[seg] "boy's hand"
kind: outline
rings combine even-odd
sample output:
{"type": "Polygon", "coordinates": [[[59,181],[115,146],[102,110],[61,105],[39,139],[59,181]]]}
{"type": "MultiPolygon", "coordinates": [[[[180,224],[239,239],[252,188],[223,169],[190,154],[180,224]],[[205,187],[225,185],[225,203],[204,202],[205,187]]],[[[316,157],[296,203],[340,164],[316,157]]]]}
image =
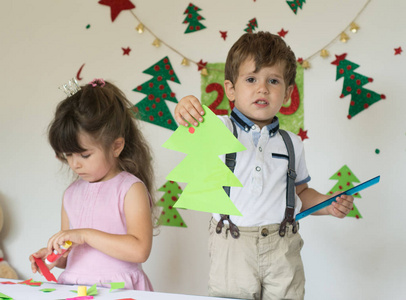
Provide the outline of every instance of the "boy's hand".
{"type": "Polygon", "coordinates": [[[203,120],[202,115],[204,115],[204,111],[202,106],[199,100],[195,96],[190,95],[182,98],[176,106],[174,112],[175,120],[180,124],[188,128],[189,123],[194,126],[198,126],[198,122],[202,122],[203,120]]]}
{"type": "Polygon", "coordinates": [[[352,210],[353,206],[354,197],[350,195],[340,195],[342,196],[336,198],[336,202],[333,202],[329,207],[328,205],[327,209],[330,215],[340,218],[343,218],[352,210]]]}

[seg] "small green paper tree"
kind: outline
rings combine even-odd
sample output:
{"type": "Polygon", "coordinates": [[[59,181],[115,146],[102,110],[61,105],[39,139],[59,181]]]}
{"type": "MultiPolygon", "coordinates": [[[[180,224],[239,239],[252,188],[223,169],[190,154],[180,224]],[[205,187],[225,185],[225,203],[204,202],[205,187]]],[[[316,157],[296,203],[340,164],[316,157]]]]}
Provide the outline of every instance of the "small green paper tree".
{"type": "Polygon", "coordinates": [[[258,24],[256,18],[252,18],[254,19],[251,19],[247,25],[247,26],[248,27],[243,30],[249,33],[252,33],[258,26],[258,24]]]}
{"type": "Polygon", "coordinates": [[[159,220],[159,224],[166,226],[187,227],[185,223],[179,213],[177,209],[173,207],[182,191],[181,187],[174,181],[168,181],[162,186],[157,190],[165,193],[160,200],[156,201],[156,205],[163,208],[159,220]]]}
{"type": "Polygon", "coordinates": [[[376,92],[366,89],[363,86],[368,83],[373,81],[373,79],[357,73],[353,71],[359,67],[359,65],[347,60],[346,59],[346,53],[338,56],[336,54],[336,60],[331,63],[337,66],[336,77],[336,81],[344,76],[344,81],[340,99],[350,94],[351,96],[351,100],[349,108],[349,113],[347,118],[350,119],[373,104],[377,102],[382,99],[386,99],[385,95],[376,93],[376,92]]]}
{"type": "Polygon", "coordinates": [[[164,144],[163,147],[173,150],[182,152],[187,154],[186,158],[170,172],[166,179],[181,182],[187,182],[188,184],[177,201],[175,207],[183,208],[207,212],[232,215],[241,215],[241,214],[224,191],[223,186],[242,186],[240,182],[218,156],[222,154],[231,153],[245,150],[245,148],[234,136],[231,132],[216,116],[208,107],[203,105],[205,113],[203,122],[196,127],[190,126],[191,127],[180,126],[164,144]]]}
{"type": "Polygon", "coordinates": [[[291,1],[286,1],[289,6],[296,15],[299,7],[301,10],[303,5],[306,1],[304,0],[295,0],[291,1]]]}
{"type": "Polygon", "coordinates": [[[190,2],[187,8],[184,13],[185,15],[186,13],[186,17],[183,22],[185,24],[189,24],[184,33],[189,33],[198,31],[206,28],[200,21],[204,20],[206,19],[197,12],[202,10],[201,9],[191,3],[190,2]]]}
{"type": "MultiPolygon", "coordinates": [[[[358,179],[349,168],[347,165],[345,165],[339,169],[334,175],[329,178],[333,180],[339,180],[336,184],[329,192],[330,195],[338,191],[340,193],[345,191],[353,187],[354,187],[353,182],[359,183],[360,181],[358,179]]],[[[358,219],[362,217],[359,211],[355,205],[356,204],[354,204],[352,209],[347,216],[348,217],[354,217],[358,219]]],[[[352,196],[355,198],[361,198],[361,196],[357,193],[352,196]]]]}
{"type": "Polygon", "coordinates": [[[173,82],[180,83],[173,69],[168,57],[165,57],[149,68],[143,71],[143,73],[153,76],[153,78],[132,90],[138,92],[148,95],[146,97],[136,104],[133,108],[134,113],[139,115],[139,119],[171,130],[176,130],[177,125],[164,100],[166,100],[177,103],[177,99],[169,86],[167,82],[168,80],[173,82]]]}

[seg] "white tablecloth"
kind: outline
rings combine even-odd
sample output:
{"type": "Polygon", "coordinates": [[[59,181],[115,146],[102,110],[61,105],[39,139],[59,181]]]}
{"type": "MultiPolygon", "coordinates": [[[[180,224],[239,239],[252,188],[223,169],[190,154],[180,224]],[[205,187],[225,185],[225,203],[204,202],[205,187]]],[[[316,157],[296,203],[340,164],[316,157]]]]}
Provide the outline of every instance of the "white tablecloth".
{"type": "MultiPolygon", "coordinates": [[[[41,286],[31,286],[24,284],[0,284],[0,293],[8,296],[15,300],[56,300],[77,297],[77,294],[71,291],[73,290],[77,291],[78,286],[64,285],[53,283],[43,282],[41,286]],[[55,291],[47,292],[39,291],[43,289],[55,289],[55,291]]],[[[128,290],[121,289],[110,291],[110,289],[97,287],[98,294],[93,298],[96,300],[102,300],[106,299],[115,300],[128,298],[138,300],[218,300],[224,300],[224,298],[220,298],[188,295],[174,294],[128,290]]],[[[24,280],[13,280],[0,278],[0,282],[6,282],[8,281],[18,283],[24,280]]]]}

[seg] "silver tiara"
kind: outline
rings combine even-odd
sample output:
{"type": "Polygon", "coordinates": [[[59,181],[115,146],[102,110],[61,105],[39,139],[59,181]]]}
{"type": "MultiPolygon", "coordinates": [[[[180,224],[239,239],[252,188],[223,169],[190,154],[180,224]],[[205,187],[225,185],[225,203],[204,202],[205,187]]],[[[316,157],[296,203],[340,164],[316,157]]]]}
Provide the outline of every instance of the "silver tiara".
{"type": "Polygon", "coordinates": [[[72,79],[68,81],[69,82],[59,87],[59,89],[63,90],[68,97],[73,95],[79,91],[81,89],[76,79],[74,78],[72,78],[72,79]]]}

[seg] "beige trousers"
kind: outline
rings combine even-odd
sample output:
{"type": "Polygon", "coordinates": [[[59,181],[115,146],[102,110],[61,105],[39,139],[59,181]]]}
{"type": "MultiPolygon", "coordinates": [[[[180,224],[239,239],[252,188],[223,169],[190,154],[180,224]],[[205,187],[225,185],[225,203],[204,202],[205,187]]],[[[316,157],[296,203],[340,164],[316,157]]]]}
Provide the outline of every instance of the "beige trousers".
{"type": "Polygon", "coordinates": [[[303,299],[305,279],[303,265],[300,252],[303,245],[303,241],[299,233],[294,234],[290,225],[284,238],[279,236],[279,224],[256,227],[239,227],[241,236],[237,239],[232,238],[228,229],[228,225],[225,225],[221,233],[217,235],[216,230],[217,223],[213,218],[210,222],[209,253],[210,257],[209,296],[249,299],[275,300],[280,299],[303,299]]]}

